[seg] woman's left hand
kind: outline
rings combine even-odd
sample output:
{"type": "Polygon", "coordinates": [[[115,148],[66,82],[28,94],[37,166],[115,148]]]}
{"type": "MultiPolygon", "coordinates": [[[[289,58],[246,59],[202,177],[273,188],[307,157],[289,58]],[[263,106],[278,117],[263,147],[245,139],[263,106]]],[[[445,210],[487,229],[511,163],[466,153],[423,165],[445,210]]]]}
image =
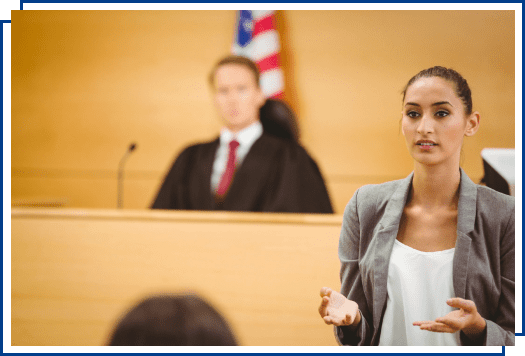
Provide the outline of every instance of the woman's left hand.
{"type": "Polygon", "coordinates": [[[436,332],[454,333],[460,330],[470,337],[476,337],[484,331],[486,327],[486,321],[477,311],[476,305],[473,301],[460,298],[452,298],[447,300],[447,304],[452,307],[459,308],[459,310],[455,310],[442,317],[437,318],[433,321],[417,321],[412,324],[415,326],[420,326],[420,330],[426,330],[436,332]]]}

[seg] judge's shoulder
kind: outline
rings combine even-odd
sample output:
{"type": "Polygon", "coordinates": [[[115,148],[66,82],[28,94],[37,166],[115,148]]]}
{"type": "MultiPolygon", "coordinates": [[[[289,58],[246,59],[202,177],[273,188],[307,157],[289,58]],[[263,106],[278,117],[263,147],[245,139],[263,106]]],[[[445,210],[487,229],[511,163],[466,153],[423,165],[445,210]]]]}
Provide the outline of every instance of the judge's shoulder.
{"type": "Polygon", "coordinates": [[[211,151],[215,151],[219,144],[219,136],[211,140],[202,142],[196,142],[192,143],[185,147],[177,153],[176,159],[183,158],[187,158],[194,157],[205,152],[211,151]]]}
{"type": "MultiPolygon", "coordinates": [[[[258,147],[256,149],[257,151],[260,146],[262,153],[267,152],[269,155],[273,152],[277,153],[282,156],[285,155],[291,158],[302,158],[307,157],[311,159],[311,157],[305,148],[298,142],[292,139],[280,137],[265,131],[261,137],[256,142],[258,147]]],[[[220,142],[219,137],[213,139],[208,141],[193,143],[185,147],[177,154],[177,158],[182,158],[182,159],[201,155],[207,152],[214,152],[218,147],[220,142]]]]}
{"type": "MultiPolygon", "coordinates": [[[[319,167],[315,160],[301,143],[293,139],[280,137],[266,132],[261,137],[259,147],[263,149],[264,154],[268,155],[269,159],[273,159],[285,162],[288,164],[292,164],[293,167],[305,169],[307,168],[316,172],[316,174],[321,175],[319,167]]],[[[258,147],[255,151],[260,151],[258,147]]]]}
{"type": "Polygon", "coordinates": [[[191,143],[182,150],[181,153],[184,152],[190,152],[198,150],[202,148],[211,147],[209,148],[214,148],[219,145],[219,141],[220,143],[219,137],[218,137],[213,138],[213,139],[205,141],[195,142],[191,143]]]}

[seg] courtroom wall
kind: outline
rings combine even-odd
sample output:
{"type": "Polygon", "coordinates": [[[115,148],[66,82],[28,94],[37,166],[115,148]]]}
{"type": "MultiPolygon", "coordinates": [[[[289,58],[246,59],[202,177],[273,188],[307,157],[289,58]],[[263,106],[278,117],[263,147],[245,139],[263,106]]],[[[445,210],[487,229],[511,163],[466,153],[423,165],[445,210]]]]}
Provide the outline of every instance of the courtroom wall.
{"type": "MultiPolygon", "coordinates": [[[[124,185],[124,208],[145,208],[150,204],[175,155],[188,144],[215,138],[221,122],[215,113],[207,80],[209,70],[216,60],[229,52],[234,37],[235,11],[23,11],[12,12],[12,201],[32,201],[76,207],[113,208],[117,199],[117,164],[131,141],[139,145],[127,162],[124,185]]],[[[481,113],[481,128],[474,137],[466,139],[462,155],[462,165],[471,178],[478,182],[483,173],[480,152],[483,147],[515,147],[515,82],[514,11],[278,11],[278,21],[282,34],[285,71],[289,86],[287,98],[298,114],[302,143],[317,161],[324,175],[336,212],[340,213],[358,186],[405,177],[411,170],[412,164],[399,128],[402,89],[408,79],[420,70],[435,65],[451,67],[463,74],[471,85],[475,109],[481,113]]]]}

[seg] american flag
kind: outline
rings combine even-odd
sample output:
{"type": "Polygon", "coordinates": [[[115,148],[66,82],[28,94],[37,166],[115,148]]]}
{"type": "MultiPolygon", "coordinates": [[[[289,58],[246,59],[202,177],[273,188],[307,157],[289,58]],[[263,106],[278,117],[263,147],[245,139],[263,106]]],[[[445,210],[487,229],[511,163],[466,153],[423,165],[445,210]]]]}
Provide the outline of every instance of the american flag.
{"type": "Polygon", "coordinates": [[[261,73],[260,80],[261,89],[267,98],[282,98],[284,91],[284,80],[283,71],[281,67],[280,54],[281,47],[278,33],[275,24],[275,10],[239,10],[237,14],[237,24],[235,40],[232,50],[232,53],[250,58],[257,63],[261,73]]]}

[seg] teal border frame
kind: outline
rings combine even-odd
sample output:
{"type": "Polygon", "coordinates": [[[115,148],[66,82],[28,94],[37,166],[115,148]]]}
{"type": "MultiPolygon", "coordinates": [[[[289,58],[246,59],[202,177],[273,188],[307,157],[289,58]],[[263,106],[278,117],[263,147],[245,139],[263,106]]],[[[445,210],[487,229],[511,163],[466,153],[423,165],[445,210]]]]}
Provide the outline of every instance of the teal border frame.
{"type": "Polygon", "coordinates": [[[377,353],[432,353],[447,354],[480,353],[519,355],[525,353],[525,337],[522,323],[523,273],[522,258],[523,254],[522,233],[522,135],[522,92],[523,88],[522,35],[522,4],[517,2],[513,3],[365,3],[244,3],[182,3],[175,2],[153,3],[139,3],[135,0],[125,3],[121,0],[91,0],[32,0],[37,2],[18,0],[2,0],[0,7],[0,18],[2,45],[2,107],[3,123],[2,127],[3,189],[3,310],[3,353],[167,353],[301,353],[335,353],[348,352],[364,354],[377,353]],[[10,205],[11,179],[10,175],[11,151],[11,30],[11,10],[200,10],[204,4],[208,10],[236,10],[242,7],[257,8],[320,10],[340,9],[345,10],[432,10],[516,10],[516,149],[517,153],[516,168],[517,181],[516,190],[516,246],[518,253],[516,260],[516,347],[477,346],[432,348],[428,347],[372,347],[352,349],[338,347],[276,346],[200,347],[120,347],[98,346],[11,346],[11,298],[10,294],[11,278],[11,240],[10,205]]]}

